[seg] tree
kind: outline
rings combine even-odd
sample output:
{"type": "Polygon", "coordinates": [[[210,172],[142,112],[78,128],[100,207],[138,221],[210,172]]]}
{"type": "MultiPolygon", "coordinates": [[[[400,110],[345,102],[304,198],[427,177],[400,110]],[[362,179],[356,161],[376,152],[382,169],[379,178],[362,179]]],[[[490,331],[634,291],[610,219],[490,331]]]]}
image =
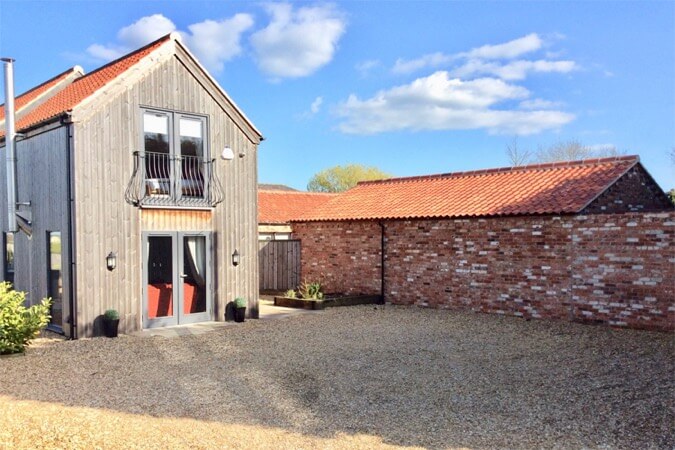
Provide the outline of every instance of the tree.
{"type": "Polygon", "coordinates": [[[343,192],[355,186],[360,181],[366,181],[391,178],[390,174],[386,173],[375,167],[356,164],[352,164],[344,166],[335,166],[319,172],[312,177],[307,186],[308,191],[313,192],[343,192]]]}
{"type": "Polygon", "coordinates": [[[618,156],[624,153],[618,151],[615,147],[609,146],[605,148],[595,149],[585,145],[576,139],[572,139],[565,141],[559,141],[547,147],[539,147],[536,153],[535,158],[537,162],[542,163],[560,161],[566,161],[618,156]]]}
{"type": "Polygon", "coordinates": [[[519,147],[517,137],[514,137],[511,143],[507,144],[506,151],[508,157],[510,161],[512,166],[520,166],[525,165],[529,163],[532,155],[530,151],[519,147]]]}
{"type": "MultiPolygon", "coordinates": [[[[674,206],[675,204],[675,188],[673,188],[667,193],[674,206]]],[[[671,147],[670,154],[671,163],[674,167],[675,165],[675,147],[671,147]]]]}

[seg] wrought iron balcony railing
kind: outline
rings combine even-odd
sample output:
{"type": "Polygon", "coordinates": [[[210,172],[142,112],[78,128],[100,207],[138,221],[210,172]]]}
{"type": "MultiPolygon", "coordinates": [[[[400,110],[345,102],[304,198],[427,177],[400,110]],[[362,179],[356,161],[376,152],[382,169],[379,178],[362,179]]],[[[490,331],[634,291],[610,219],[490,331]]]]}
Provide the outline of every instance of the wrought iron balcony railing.
{"type": "Polygon", "coordinates": [[[164,206],[193,207],[214,206],[223,201],[224,197],[221,184],[214,170],[215,159],[207,160],[201,157],[172,155],[165,153],[141,152],[136,151],[134,155],[134,170],[125,192],[125,200],[135,206],[164,206]]]}

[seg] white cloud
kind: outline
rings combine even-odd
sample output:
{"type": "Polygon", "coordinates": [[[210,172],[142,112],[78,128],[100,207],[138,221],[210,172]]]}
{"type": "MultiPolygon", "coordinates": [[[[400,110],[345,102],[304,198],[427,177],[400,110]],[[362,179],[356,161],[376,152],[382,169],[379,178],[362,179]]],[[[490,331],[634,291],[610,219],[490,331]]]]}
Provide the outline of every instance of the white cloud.
{"type": "Polygon", "coordinates": [[[549,73],[553,72],[562,73],[566,73],[579,69],[574,61],[555,61],[539,60],[535,61],[521,60],[512,61],[505,64],[475,60],[469,60],[467,63],[451,71],[453,75],[459,77],[469,77],[475,75],[493,75],[505,80],[520,80],[525,79],[530,72],[541,73],[549,73]]]}
{"type": "MultiPolygon", "coordinates": [[[[219,73],[222,69],[225,62],[240,54],[242,50],[240,43],[242,33],[253,25],[253,18],[247,14],[237,14],[231,18],[218,21],[208,20],[187,26],[189,32],[179,31],[185,43],[202,63],[209,69],[219,73]]],[[[117,35],[118,43],[105,45],[93,44],[87,48],[88,54],[99,60],[108,61],[117,58],[176,30],[176,26],[172,21],[161,14],[155,14],[150,16],[143,17],[134,23],[120,29],[117,35]]]]}
{"type": "Polygon", "coordinates": [[[119,30],[117,37],[124,47],[131,48],[136,48],[142,46],[176,30],[175,24],[172,21],[161,14],[154,14],[154,15],[143,17],[136,22],[119,30]]]}
{"type": "Polygon", "coordinates": [[[559,108],[565,105],[563,102],[555,102],[537,98],[531,99],[520,102],[519,107],[522,109],[530,110],[545,109],[550,109],[559,108]]]}
{"type": "Polygon", "coordinates": [[[516,58],[524,54],[539,50],[543,45],[543,40],[535,33],[501,44],[493,45],[486,45],[473,49],[468,52],[459,55],[469,58],[492,59],[511,59],[516,58]]]}
{"type": "Polygon", "coordinates": [[[430,68],[434,68],[449,64],[457,58],[456,56],[443,54],[444,53],[436,52],[438,53],[429,54],[413,60],[406,60],[399,58],[392,69],[394,73],[402,74],[411,73],[418,70],[429,67],[430,68]]]}
{"type": "Polygon", "coordinates": [[[492,45],[486,45],[464,52],[453,54],[447,54],[439,52],[425,55],[412,60],[398,59],[392,68],[392,72],[399,74],[408,74],[426,68],[455,67],[451,69],[451,74],[458,77],[468,77],[486,75],[492,75],[507,80],[520,80],[526,78],[529,73],[537,72],[541,73],[546,72],[568,73],[579,68],[575,61],[563,60],[552,60],[547,55],[546,59],[528,60],[520,58],[524,55],[544,49],[545,41],[536,32],[502,44],[492,45]]]}
{"type": "Polygon", "coordinates": [[[208,20],[187,26],[191,34],[183,34],[187,45],[198,57],[203,64],[216,72],[222,71],[225,62],[240,54],[242,50],[240,41],[242,33],[252,27],[254,22],[252,17],[248,14],[239,13],[231,18],[218,21],[208,20]]]}
{"type": "Polygon", "coordinates": [[[269,25],[251,35],[251,43],[254,49],[259,67],[268,74],[275,77],[286,78],[303,77],[311,74],[332,60],[338,43],[346,28],[346,22],[342,14],[332,5],[301,7],[294,10],[293,5],[286,3],[265,4],[266,11],[272,16],[269,25]]]}
{"type": "Polygon", "coordinates": [[[376,59],[371,60],[367,60],[356,64],[355,68],[360,74],[363,77],[367,76],[371,71],[381,65],[380,61],[376,59]]]}
{"type": "Polygon", "coordinates": [[[310,110],[312,114],[314,114],[318,113],[323,102],[323,98],[319,95],[312,103],[310,107],[310,110]]]}
{"type": "Polygon", "coordinates": [[[86,50],[89,56],[93,57],[96,61],[110,61],[118,58],[128,52],[127,49],[117,46],[119,47],[106,46],[98,44],[92,44],[86,50]]]}
{"type": "Polygon", "coordinates": [[[117,36],[118,44],[111,44],[107,45],[95,44],[91,45],[87,48],[87,52],[95,58],[104,61],[108,61],[118,58],[135,49],[143,46],[163,36],[176,30],[176,28],[173,22],[161,14],[154,14],[154,15],[143,17],[134,23],[123,28],[118,31],[117,36]]]}
{"type": "Polygon", "coordinates": [[[441,130],[464,129],[485,129],[492,133],[530,134],[562,126],[574,119],[573,115],[558,111],[522,111],[500,110],[492,107],[503,101],[527,98],[530,94],[527,89],[492,78],[484,78],[468,81],[450,78],[448,72],[439,71],[429,76],[416,79],[412,83],[380,91],[371,98],[364,100],[352,95],[338,107],[338,114],[345,119],[338,127],[342,132],[352,134],[373,134],[401,130],[441,130]]]}
{"type": "Polygon", "coordinates": [[[425,68],[435,68],[448,65],[458,60],[467,59],[476,61],[504,59],[512,59],[531,52],[541,49],[543,45],[543,41],[537,34],[533,33],[522,37],[502,44],[492,45],[486,45],[473,49],[469,51],[450,55],[439,52],[428,54],[416,59],[410,60],[398,59],[392,69],[393,72],[401,74],[410,73],[425,68]]]}

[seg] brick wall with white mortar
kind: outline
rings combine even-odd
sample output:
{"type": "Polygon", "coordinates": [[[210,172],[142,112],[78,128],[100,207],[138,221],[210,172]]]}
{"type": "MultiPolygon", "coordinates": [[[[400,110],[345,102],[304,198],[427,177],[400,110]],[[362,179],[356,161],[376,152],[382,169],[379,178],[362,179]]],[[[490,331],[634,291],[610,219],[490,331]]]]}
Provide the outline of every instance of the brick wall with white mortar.
{"type": "MultiPolygon", "coordinates": [[[[608,324],[613,326],[675,331],[675,213],[662,213],[633,213],[568,216],[534,216],[490,218],[385,221],[385,300],[391,303],[429,307],[461,309],[531,318],[559,319],[608,324]]],[[[294,224],[294,236],[302,240],[302,277],[309,280],[321,278],[329,292],[376,294],[380,293],[380,226],[375,222],[310,222],[294,224]]]]}

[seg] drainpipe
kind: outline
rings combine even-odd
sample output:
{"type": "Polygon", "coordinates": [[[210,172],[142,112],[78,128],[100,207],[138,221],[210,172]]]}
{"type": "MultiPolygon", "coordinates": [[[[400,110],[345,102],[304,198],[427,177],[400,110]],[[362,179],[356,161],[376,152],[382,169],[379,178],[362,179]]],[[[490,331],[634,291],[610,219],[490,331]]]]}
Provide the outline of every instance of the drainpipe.
{"type": "Polygon", "coordinates": [[[381,229],[381,298],[378,304],[385,304],[385,226],[383,221],[379,221],[378,224],[381,229]]]}
{"type": "Polygon", "coordinates": [[[16,171],[16,152],[15,145],[16,139],[14,98],[13,59],[9,58],[2,58],[0,59],[4,64],[5,88],[5,118],[6,132],[5,137],[6,159],[7,210],[8,227],[7,232],[17,232],[16,210],[17,196],[16,171]]]}
{"type": "Polygon", "coordinates": [[[68,243],[67,249],[69,261],[70,261],[68,275],[69,299],[69,311],[70,339],[78,339],[77,320],[77,310],[76,291],[75,287],[76,283],[76,276],[75,272],[76,266],[75,241],[75,227],[74,229],[75,214],[73,188],[73,159],[72,152],[74,147],[73,142],[73,124],[69,113],[62,119],[61,123],[67,127],[66,151],[67,191],[67,211],[68,223],[67,227],[68,243]]]}

